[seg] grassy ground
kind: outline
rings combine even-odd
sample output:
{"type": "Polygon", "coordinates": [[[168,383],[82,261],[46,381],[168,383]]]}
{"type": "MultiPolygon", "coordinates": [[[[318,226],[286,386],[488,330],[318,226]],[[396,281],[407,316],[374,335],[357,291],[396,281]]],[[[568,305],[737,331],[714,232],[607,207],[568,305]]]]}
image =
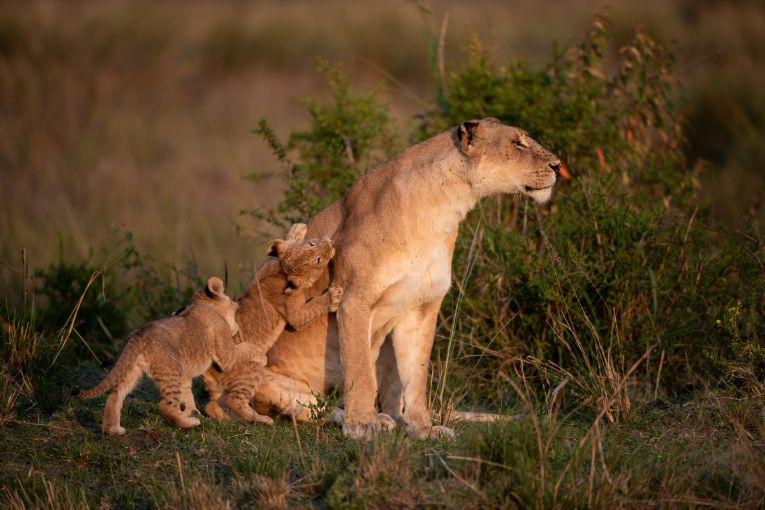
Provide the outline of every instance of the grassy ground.
{"type": "MultiPolygon", "coordinates": [[[[23,413],[6,425],[0,434],[0,504],[5,508],[381,508],[402,507],[477,508],[639,508],[662,507],[693,508],[760,508],[765,502],[765,423],[761,412],[763,393],[744,399],[730,399],[716,391],[684,401],[637,403],[629,418],[618,424],[584,413],[525,408],[521,397],[506,409],[512,420],[490,424],[455,425],[459,434],[455,441],[415,441],[395,431],[367,443],[346,440],[336,426],[322,423],[299,425],[279,420],[273,427],[207,420],[194,430],[173,429],[160,418],[153,386],[144,383],[127,401],[122,423],[129,431],[120,438],[100,434],[103,399],[87,402],[68,398],[52,413],[23,413]]],[[[94,375],[92,366],[83,373],[94,375]]]]}

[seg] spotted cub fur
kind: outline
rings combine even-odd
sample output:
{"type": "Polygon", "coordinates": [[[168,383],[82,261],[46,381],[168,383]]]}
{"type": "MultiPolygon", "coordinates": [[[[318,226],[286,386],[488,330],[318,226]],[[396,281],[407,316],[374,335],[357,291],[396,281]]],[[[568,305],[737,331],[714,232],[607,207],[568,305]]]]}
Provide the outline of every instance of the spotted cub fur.
{"type": "Polygon", "coordinates": [[[191,390],[192,377],[201,375],[215,363],[223,370],[229,370],[237,364],[262,356],[261,351],[251,344],[244,343],[236,344],[233,337],[239,330],[235,319],[238,305],[224,293],[223,282],[215,276],[208,280],[206,288],[193,296],[191,304],[176,315],[151,322],[139,328],[131,333],[114,367],[105,378],[93,389],[75,392],[80,398],[92,398],[110,390],[106,404],[102,428],[104,432],[111,434],[124,434],[125,430],[120,424],[121,411],[124,399],[132,391],[142,375],[146,373],[156,382],[161,396],[160,411],[173,425],[183,428],[193,427],[200,423],[199,419],[191,414],[198,414],[191,390]]]}
{"type": "Polygon", "coordinates": [[[244,293],[239,299],[239,307],[236,317],[240,327],[240,341],[256,346],[260,351],[263,357],[238,364],[230,371],[221,373],[211,368],[204,376],[205,384],[210,396],[210,401],[205,408],[207,415],[220,419],[227,419],[228,415],[221,404],[247,422],[272,423],[271,419],[256,412],[249,404],[262,377],[260,369],[266,364],[265,355],[286,327],[300,330],[312,322],[337,310],[342,296],[342,288],[333,286],[325,293],[307,301],[305,292],[326,272],[327,266],[334,255],[334,245],[329,239],[317,240],[304,240],[306,229],[305,224],[296,224],[291,228],[286,240],[277,239],[270,243],[267,252],[271,258],[260,267],[244,293]]]}

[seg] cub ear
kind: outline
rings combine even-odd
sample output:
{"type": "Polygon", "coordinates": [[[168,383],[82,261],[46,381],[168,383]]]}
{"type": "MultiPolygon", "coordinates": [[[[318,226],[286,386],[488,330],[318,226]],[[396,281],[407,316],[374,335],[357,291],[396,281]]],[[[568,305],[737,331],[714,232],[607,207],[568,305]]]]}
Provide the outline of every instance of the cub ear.
{"type": "Polygon", "coordinates": [[[271,242],[267,247],[266,253],[268,257],[269,256],[278,257],[282,255],[286,249],[287,245],[286,241],[280,239],[276,239],[271,242]]]}
{"type": "Polygon", "coordinates": [[[217,277],[210,277],[207,282],[207,285],[205,289],[206,294],[210,297],[221,298],[225,296],[224,285],[221,279],[217,277]]]}
{"type": "Polygon", "coordinates": [[[294,241],[301,241],[305,238],[307,231],[307,225],[303,223],[294,223],[290,228],[287,234],[287,240],[294,241]]]}
{"type": "Polygon", "coordinates": [[[462,152],[468,156],[472,156],[476,153],[473,145],[473,141],[479,125],[479,121],[475,120],[468,120],[459,126],[457,132],[457,136],[462,152]]]}
{"type": "Polygon", "coordinates": [[[322,246],[327,254],[328,259],[331,259],[335,254],[335,249],[334,244],[332,240],[326,237],[322,239],[322,246]]]}

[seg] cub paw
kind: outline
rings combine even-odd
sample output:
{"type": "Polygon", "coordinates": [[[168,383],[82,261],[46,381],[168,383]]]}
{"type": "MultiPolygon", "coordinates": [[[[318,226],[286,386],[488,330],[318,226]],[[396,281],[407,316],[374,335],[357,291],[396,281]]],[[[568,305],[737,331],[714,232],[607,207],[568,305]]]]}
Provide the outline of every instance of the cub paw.
{"type": "Polygon", "coordinates": [[[344,291],[342,287],[337,286],[333,286],[328,289],[330,300],[329,308],[330,312],[336,312],[339,307],[344,291]]]}
{"type": "Polygon", "coordinates": [[[111,435],[123,435],[126,433],[126,429],[123,427],[118,425],[118,426],[109,427],[104,429],[103,432],[108,434],[111,435]]]}
{"type": "Polygon", "coordinates": [[[175,420],[175,425],[181,428],[191,428],[197,426],[201,423],[199,419],[195,417],[180,417],[175,420]]]}
{"type": "Polygon", "coordinates": [[[192,416],[201,417],[201,414],[199,410],[194,405],[190,406],[186,406],[184,403],[181,403],[180,406],[181,413],[185,416],[191,417],[192,416]]]}
{"type": "Polygon", "coordinates": [[[229,415],[225,411],[218,403],[217,401],[210,401],[205,407],[205,413],[210,417],[222,421],[226,421],[230,419],[229,415]]]}

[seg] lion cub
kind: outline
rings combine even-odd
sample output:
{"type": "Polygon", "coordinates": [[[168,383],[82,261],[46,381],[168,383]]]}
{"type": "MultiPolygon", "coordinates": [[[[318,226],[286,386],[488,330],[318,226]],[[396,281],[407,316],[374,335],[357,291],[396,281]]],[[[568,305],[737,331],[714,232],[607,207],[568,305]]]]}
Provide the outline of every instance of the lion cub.
{"type": "Polygon", "coordinates": [[[230,370],[236,363],[257,358],[263,354],[252,344],[236,344],[233,339],[239,328],[235,319],[238,305],[224,293],[223,283],[218,277],[210,277],[205,290],[195,293],[190,304],[177,315],[153,321],[133,331],[128,337],[126,344],[115,365],[103,381],[90,390],[79,391],[75,394],[82,398],[93,398],[111,389],[106,403],[102,429],[108,434],[124,434],[125,430],[120,424],[121,409],[125,397],[131,392],[142,375],[146,372],[156,383],[161,394],[160,411],[174,425],[183,428],[193,427],[200,423],[199,419],[190,415],[196,408],[191,390],[192,377],[202,375],[214,362],[224,370],[230,370]]]}
{"type": "Polygon", "coordinates": [[[267,254],[273,257],[261,265],[243,295],[238,298],[239,303],[236,318],[240,326],[240,339],[257,347],[263,355],[262,359],[237,364],[232,370],[221,373],[210,368],[204,376],[205,385],[211,398],[205,409],[207,415],[220,419],[228,419],[227,415],[219,403],[225,393],[224,405],[239,417],[249,422],[272,423],[271,419],[258,413],[249,404],[261,379],[261,369],[266,363],[265,355],[286,327],[300,330],[312,322],[337,310],[343,293],[341,287],[330,287],[327,292],[310,300],[306,299],[306,291],[327,271],[327,267],[334,254],[334,247],[331,240],[303,240],[307,229],[304,224],[295,224],[290,230],[286,241],[277,238],[268,245],[267,254]]]}

